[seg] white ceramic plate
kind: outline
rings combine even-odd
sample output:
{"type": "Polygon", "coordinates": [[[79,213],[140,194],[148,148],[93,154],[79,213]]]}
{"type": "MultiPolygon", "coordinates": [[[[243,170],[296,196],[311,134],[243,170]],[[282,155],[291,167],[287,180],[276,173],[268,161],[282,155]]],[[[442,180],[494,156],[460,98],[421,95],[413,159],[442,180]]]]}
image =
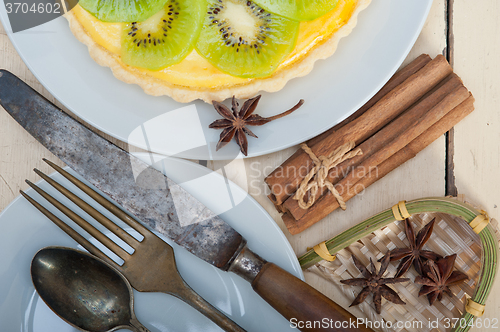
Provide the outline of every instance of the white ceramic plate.
{"type": "MultiPolygon", "coordinates": [[[[52,245],[80,248],[76,243],[27,202],[24,198],[18,197],[0,215],[0,331],[39,332],[64,332],[76,330],[65,323],[50,310],[35,292],[30,275],[30,265],[32,257],[41,248],[52,245]]],[[[282,232],[262,207],[235,184],[226,182],[223,177],[191,162],[170,159],[159,165],[173,180],[178,182],[187,178],[194,179],[182,185],[211,209],[216,210],[225,209],[229,189],[237,206],[220,215],[248,240],[249,247],[270,261],[274,262],[303,280],[301,269],[294,253],[282,232]],[[205,186],[195,185],[203,182],[205,186]]],[[[224,272],[204,262],[178,246],[173,245],[179,271],[188,284],[207,300],[222,311],[248,331],[286,331],[291,330],[289,322],[275,311],[252,290],[250,284],[232,273],[224,272]]],[[[215,324],[181,301],[166,294],[148,293],[139,293],[134,291],[136,313],[139,320],[153,332],[180,331],[199,332],[221,331],[215,324]]],[[[62,197],[45,182],[39,182],[41,187],[59,199],[62,197]]],[[[63,183],[73,191],[73,187],[58,174],[52,174],[53,178],[63,183]]],[[[49,207],[33,190],[27,190],[30,195],[49,207]]],[[[68,220],[59,213],[55,213],[63,219],[68,220]]],[[[57,211],[50,206],[51,211],[57,211]]]]}
{"type": "MultiPolygon", "coordinates": [[[[137,85],[129,85],[114,78],[110,70],[96,64],[90,57],[85,46],[74,38],[65,19],[61,17],[44,25],[22,32],[12,34],[3,4],[0,8],[0,16],[9,37],[28,67],[45,87],[70,110],[95,127],[121,140],[157,153],[191,159],[207,159],[228,160],[238,155],[238,147],[234,142],[216,153],[214,148],[221,131],[208,129],[208,125],[219,117],[211,105],[201,102],[186,104],[175,103],[170,97],[154,97],[146,95],[137,85]]],[[[334,56],[324,61],[319,61],[310,75],[290,81],[283,90],[272,94],[264,93],[257,112],[263,116],[275,115],[291,107],[302,97],[306,102],[300,110],[287,117],[251,130],[260,138],[249,138],[249,157],[271,153],[302,142],[328,129],[349,115],[361,106],[382,87],[403,61],[419,35],[433,0],[373,0],[369,7],[359,15],[357,26],[347,38],[342,39],[334,56]]]]}

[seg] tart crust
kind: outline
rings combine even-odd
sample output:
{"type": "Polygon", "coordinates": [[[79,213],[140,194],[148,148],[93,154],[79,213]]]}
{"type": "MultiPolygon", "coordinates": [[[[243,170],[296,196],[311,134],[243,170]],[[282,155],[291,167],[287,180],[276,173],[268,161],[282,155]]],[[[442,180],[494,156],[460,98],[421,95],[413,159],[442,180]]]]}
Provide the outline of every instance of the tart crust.
{"type": "Polygon", "coordinates": [[[194,87],[178,85],[149,75],[133,67],[123,64],[120,60],[118,55],[114,54],[95,42],[71,10],[64,15],[68,21],[71,30],[78,40],[86,45],[93,60],[102,66],[109,67],[116,78],[126,83],[139,85],[146,93],[155,96],[167,95],[179,102],[186,103],[200,98],[210,104],[213,100],[222,101],[233,96],[239,99],[245,99],[255,96],[259,91],[274,92],[281,90],[290,79],[307,75],[313,68],[316,61],[322,59],[326,59],[335,53],[340,39],[350,34],[357,23],[357,15],[370,4],[371,0],[358,0],[350,18],[347,23],[322,43],[314,47],[304,57],[284,68],[278,70],[269,77],[252,79],[247,82],[230,86],[214,88],[194,87]]]}

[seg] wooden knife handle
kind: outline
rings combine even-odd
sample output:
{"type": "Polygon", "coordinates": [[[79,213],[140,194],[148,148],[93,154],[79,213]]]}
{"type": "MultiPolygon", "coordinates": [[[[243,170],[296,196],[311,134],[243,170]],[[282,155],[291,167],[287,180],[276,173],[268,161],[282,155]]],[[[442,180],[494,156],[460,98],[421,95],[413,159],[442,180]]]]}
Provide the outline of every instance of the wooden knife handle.
{"type": "Polygon", "coordinates": [[[272,263],[267,262],[253,281],[252,284],[253,289],[268,303],[294,325],[302,331],[358,331],[367,332],[372,330],[361,324],[357,325],[357,318],[340,306],[309,285],[272,263]],[[316,327],[306,328],[308,322],[313,325],[315,321],[320,323],[316,323],[316,327]]]}

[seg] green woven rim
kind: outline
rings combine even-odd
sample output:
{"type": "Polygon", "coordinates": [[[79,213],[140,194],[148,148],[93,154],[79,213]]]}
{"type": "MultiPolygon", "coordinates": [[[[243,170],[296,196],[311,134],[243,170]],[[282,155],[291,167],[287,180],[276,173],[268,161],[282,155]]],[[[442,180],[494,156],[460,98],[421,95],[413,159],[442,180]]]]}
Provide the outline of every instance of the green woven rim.
{"type": "MultiPolygon", "coordinates": [[[[497,270],[498,250],[498,241],[491,226],[487,225],[479,234],[482,245],[481,268],[481,272],[478,284],[473,295],[472,300],[480,304],[484,305],[492,287],[497,270]]],[[[469,223],[477,216],[482,213],[467,204],[463,203],[451,198],[435,197],[430,197],[406,202],[407,211],[411,214],[416,214],[428,212],[434,212],[445,213],[459,217],[469,223]]],[[[358,224],[335,237],[325,242],[330,253],[334,254],[376,230],[388,225],[396,220],[390,208],[358,224]]],[[[313,250],[309,250],[308,252],[298,258],[302,268],[305,269],[323,260],[313,250]]],[[[459,323],[455,327],[453,331],[465,332],[469,330],[475,316],[465,311],[459,323]]]]}

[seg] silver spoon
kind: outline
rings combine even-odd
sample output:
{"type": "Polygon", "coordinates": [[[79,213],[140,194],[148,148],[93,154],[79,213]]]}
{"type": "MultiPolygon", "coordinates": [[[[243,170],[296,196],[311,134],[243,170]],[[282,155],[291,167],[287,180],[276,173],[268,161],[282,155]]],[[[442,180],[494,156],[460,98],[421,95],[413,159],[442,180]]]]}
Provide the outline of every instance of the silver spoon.
{"type": "Polygon", "coordinates": [[[94,332],[114,331],[118,329],[124,328],[137,332],[150,332],[136,318],[133,309],[133,293],[130,284],[122,274],[100,259],[78,250],[61,247],[48,247],[40,250],[34,257],[31,266],[31,275],[34,286],[40,296],[44,301],[58,316],[71,325],[83,331],[94,332]]]}

